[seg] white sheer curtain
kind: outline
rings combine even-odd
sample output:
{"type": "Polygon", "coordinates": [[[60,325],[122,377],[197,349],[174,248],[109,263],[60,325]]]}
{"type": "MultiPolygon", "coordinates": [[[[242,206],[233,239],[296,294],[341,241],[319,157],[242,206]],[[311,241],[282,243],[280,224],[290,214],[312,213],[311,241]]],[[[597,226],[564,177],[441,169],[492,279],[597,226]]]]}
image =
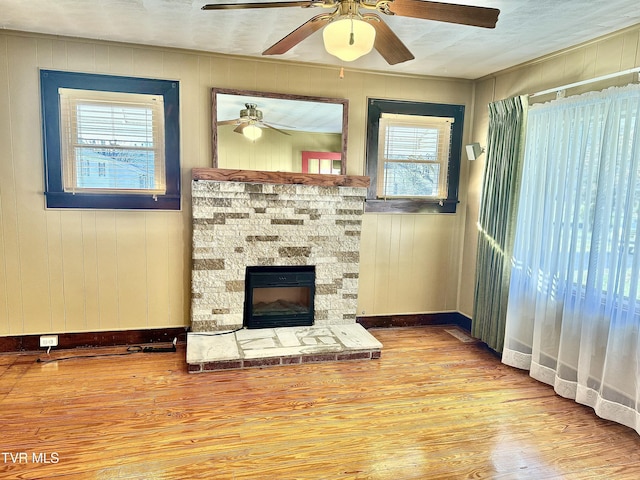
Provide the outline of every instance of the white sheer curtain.
{"type": "Polygon", "coordinates": [[[558,100],[529,109],[525,151],[505,334],[503,363],[529,370],[532,377],[554,386],[557,393],[593,408],[599,416],[627,425],[640,432],[640,243],[636,240],[640,205],[640,86],[635,85],[558,100]]]}

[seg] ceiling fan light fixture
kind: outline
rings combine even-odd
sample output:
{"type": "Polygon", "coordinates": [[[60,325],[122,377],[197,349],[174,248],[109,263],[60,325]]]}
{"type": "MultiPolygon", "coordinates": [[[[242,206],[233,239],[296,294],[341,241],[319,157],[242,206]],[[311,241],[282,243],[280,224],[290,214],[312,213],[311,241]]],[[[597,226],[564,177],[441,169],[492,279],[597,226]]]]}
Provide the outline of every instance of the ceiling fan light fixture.
{"type": "Polygon", "coordinates": [[[376,32],[374,27],[369,23],[350,15],[345,16],[333,21],[326,26],[323,31],[323,38],[326,51],[344,61],[352,61],[362,56],[367,54],[372,50],[374,45],[376,32]]]}
{"type": "Polygon", "coordinates": [[[250,124],[243,128],[242,132],[245,137],[251,141],[254,141],[258,139],[262,136],[262,129],[257,126],[254,124],[250,124]]]}

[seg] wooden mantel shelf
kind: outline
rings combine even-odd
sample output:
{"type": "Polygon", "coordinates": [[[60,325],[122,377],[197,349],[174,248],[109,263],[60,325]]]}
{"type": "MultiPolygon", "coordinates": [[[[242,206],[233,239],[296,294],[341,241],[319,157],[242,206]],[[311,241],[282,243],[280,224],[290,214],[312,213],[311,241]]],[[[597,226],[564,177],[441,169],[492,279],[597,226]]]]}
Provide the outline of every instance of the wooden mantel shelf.
{"type": "Polygon", "coordinates": [[[367,176],[356,176],[300,173],[286,172],[263,171],[208,168],[194,168],[192,171],[192,180],[228,181],[252,183],[289,184],[312,185],[330,187],[334,186],[361,187],[368,188],[371,179],[367,176]]]}

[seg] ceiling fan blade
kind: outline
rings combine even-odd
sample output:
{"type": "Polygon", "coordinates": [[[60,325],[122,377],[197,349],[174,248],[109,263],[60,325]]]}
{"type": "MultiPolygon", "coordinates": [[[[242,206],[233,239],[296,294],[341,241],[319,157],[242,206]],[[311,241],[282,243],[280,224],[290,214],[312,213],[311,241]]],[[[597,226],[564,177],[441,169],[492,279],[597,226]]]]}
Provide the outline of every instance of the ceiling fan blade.
{"type": "Polygon", "coordinates": [[[275,130],[276,131],[279,133],[290,136],[290,134],[275,127],[273,127],[273,126],[263,122],[262,125],[264,127],[275,130]]]}
{"type": "Polygon", "coordinates": [[[328,23],[331,18],[325,14],[320,14],[312,18],[293,31],[276,43],[263,52],[262,55],[272,55],[283,54],[305,39],[328,23]]]}
{"type": "Polygon", "coordinates": [[[200,8],[203,10],[214,10],[237,9],[262,8],[291,7],[309,7],[323,3],[313,0],[307,0],[305,1],[281,2],[253,3],[244,3],[222,4],[207,4],[200,8]]]}
{"type": "Polygon", "coordinates": [[[367,14],[362,17],[367,21],[375,28],[376,32],[374,47],[390,65],[395,65],[415,58],[412,54],[400,39],[382,19],[377,14],[367,14]]]}
{"type": "Polygon", "coordinates": [[[233,119],[235,120],[218,121],[217,124],[218,126],[223,125],[233,125],[237,124],[239,120],[237,119],[233,119]]]}
{"type": "MultiPolygon", "coordinates": [[[[499,9],[473,6],[449,4],[422,0],[390,0],[387,5],[389,11],[395,15],[452,23],[488,28],[495,28],[500,11],[499,9]]],[[[386,13],[383,9],[381,13],[386,13]]]]}
{"type": "Polygon", "coordinates": [[[236,127],[233,131],[237,133],[243,133],[244,128],[249,124],[246,123],[242,123],[236,127]]]}

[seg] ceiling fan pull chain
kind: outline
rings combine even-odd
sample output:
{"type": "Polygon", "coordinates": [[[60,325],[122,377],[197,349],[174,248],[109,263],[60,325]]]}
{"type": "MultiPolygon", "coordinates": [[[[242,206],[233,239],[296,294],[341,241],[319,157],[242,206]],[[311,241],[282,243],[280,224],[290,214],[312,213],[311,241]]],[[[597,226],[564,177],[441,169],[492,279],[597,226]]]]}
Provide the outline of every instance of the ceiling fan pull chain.
{"type": "Polygon", "coordinates": [[[349,45],[353,45],[355,42],[354,38],[353,23],[353,18],[351,15],[351,30],[350,34],[349,45]]]}

